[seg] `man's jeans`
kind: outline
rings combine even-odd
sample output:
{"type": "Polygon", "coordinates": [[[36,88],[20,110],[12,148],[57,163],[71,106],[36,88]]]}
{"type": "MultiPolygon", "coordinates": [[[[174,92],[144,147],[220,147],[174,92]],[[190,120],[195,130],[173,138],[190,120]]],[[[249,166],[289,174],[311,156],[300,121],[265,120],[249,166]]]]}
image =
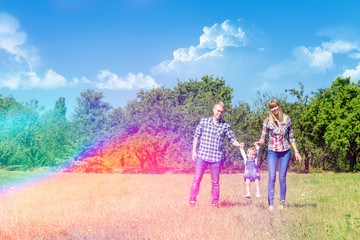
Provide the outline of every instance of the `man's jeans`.
{"type": "Polygon", "coordinates": [[[279,173],[280,193],[280,205],[284,205],[285,203],[286,191],[286,176],[290,158],[291,154],[290,150],[282,152],[276,152],[269,150],[268,149],[267,161],[269,177],[268,186],[268,200],[269,206],[273,206],[275,189],[276,175],[276,171],[278,162],[279,160],[279,173]]]}
{"type": "Polygon", "coordinates": [[[219,178],[221,166],[221,161],[215,162],[214,163],[205,161],[200,159],[201,158],[197,158],[195,166],[195,174],[193,182],[191,188],[190,197],[190,201],[195,201],[199,191],[200,182],[201,182],[204,172],[207,166],[209,166],[210,171],[211,175],[212,188],[211,193],[212,200],[212,204],[217,204],[219,200],[220,187],[219,184],[219,178]]]}

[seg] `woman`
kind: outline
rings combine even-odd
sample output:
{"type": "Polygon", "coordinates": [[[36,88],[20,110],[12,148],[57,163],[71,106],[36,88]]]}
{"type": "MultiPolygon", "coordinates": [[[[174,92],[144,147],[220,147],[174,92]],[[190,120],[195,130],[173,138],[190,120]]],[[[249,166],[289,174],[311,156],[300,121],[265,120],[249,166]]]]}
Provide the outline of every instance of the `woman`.
{"type": "Polygon", "coordinates": [[[280,202],[279,209],[283,209],[285,204],[286,188],[286,176],[291,154],[290,149],[290,144],[295,151],[295,158],[301,163],[302,159],[296,146],[295,140],[290,117],[282,113],[278,100],[273,99],[268,103],[269,113],[269,117],[263,121],[263,125],[262,134],[260,139],[256,144],[264,144],[267,136],[269,140],[268,147],[267,162],[269,175],[268,188],[268,196],[269,210],[273,210],[274,206],[274,197],[277,165],[279,161],[279,172],[280,194],[280,202]]]}

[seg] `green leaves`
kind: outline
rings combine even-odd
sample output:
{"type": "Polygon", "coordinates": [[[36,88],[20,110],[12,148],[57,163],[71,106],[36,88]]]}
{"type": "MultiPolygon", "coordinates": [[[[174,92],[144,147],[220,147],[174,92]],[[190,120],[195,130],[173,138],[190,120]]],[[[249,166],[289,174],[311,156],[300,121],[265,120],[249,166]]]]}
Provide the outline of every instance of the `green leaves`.
{"type": "Polygon", "coordinates": [[[79,98],[77,98],[77,105],[75,109],[75,112],[72,117],[72,128],[76,136],[73,140],[78,143],[79,148],[101,140],[106,132],[107,124],[107,115],[111,108],[112,108],[109,103],[103,101],[104,95],[100,92],[96,92],[92,89],[88,89],[81,93],[79,98]]]}
{"type": "MultiPolygon", "coordinates": [[[[299,89],[284,90],[296,100],[288,101],[287,95],[274,96],[270,93],[258,93],[252,105],[245,102],[232,103],[233,89],[226,84],[224,79],[205,75],[201,80],[193,79],[179,83],[172,89],[161,87],[147,91],[139,90],[136,98],[128,103],[125,108],[112,109],[111,105],[104,101],[104,94],[90,89],[80,93],[75,110],[71,117],[66,118],[67,110],[64,97],[56,101],[54,108],[45,112],[36,100],[25,103],[19,103],[12,96],[4,97],[0,94],[0,166],[22,165],[28,168],[35,168],[41,166],[56,166],[80,152],[93,154],[93,163],[101,163],[103,155],[124,166],[135,161],[139,166],[151,168],[160,166],[167,167],[175,166],[185,168],[192,166],[191,153],[194,131],[201,118],[212,116],[212,108],[216,102],[221,101],[226,105],[223,117],[230,125],[238,140],[249,146],[260,137],[263,121],[268,115],[268,101],[275,98],[280,102],[283,112],[291,117],[298,148],[305,161],[305,172],[311,167],[342,171],[347,170],[354,171],[360,152],[360,96],[359,83],[351,82],[349,78],[337,78],[330,88],[317,90],[311,99],[304,93],[304,85],[299,84],[299,89]],[[108,151],[106,149],[113,141],[116,147],[108,151]]],[[[225,166],[233,167],[240,158],[239,151],[225,140],[225,155],[227,159],[225,166]]],[[[260,150],[260,160],[266,159],[266,146],[260,150]]]]}
{"type": "Polygon", "coordinates": [[[308,131],[311,132],[312,139],[316,144],[329,146],[332,152],[338,155],[339,159],[349,166],[349,170],[353,171],[357,157],[359,156],[360,151],[359,147],[360,137],[360,92],[359,83],[357,84],[350,81],[350,78],[337,78],[330,88],[319,91],[311,100],[308,111],[306,113],[303,119],[308,131]]]}

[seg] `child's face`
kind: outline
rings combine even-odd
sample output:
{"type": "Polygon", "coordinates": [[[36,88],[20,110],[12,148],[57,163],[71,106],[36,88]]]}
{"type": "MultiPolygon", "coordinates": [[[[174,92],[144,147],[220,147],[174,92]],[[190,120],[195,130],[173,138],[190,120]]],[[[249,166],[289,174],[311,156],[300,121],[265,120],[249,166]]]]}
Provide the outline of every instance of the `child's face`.
{"type": "Polygon", "coordinates": [[[247,154],[248,159],[255,159],[256,155],[256,151],[250,150],[249,151],[248,149],[247,154]]]}

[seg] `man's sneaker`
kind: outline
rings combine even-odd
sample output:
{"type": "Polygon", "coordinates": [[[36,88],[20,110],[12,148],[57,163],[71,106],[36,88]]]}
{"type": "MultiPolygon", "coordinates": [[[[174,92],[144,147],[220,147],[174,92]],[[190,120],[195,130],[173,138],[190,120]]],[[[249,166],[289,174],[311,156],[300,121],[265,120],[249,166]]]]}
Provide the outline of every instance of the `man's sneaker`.
{"type": "Polygon", "coordinates": [[[283,210],[284,208],[284,206],[283,205],[279,205],[278,208],[279,210],[283,210]]]}
{"type": "Polygon", "coordinates": [[[189,203],[191,206],[195,206],[196,205],[196,201],[192,200],[190,200],[189,203]]]}
{"type": "Polygon", "coordinates": [[[256,194],[256,198],[261,198],[260,192],[257,192],[256,194]]]}
{"type": "Polygon", "coordinates": [[[251,198],[251,193],[249,191],[245,196],[245,198],[251,198]]]}
{"type": "Polygon", "coordinates": [[[269,211],[273,211],[274,210],[274,206],[270,205],[268,209],[269,211]]]}
{"type": "Polygon", "coordinates": [[[212,203],[211,206],[214,207],[219,208],[219,207],[218,203],[212,203]]]}

